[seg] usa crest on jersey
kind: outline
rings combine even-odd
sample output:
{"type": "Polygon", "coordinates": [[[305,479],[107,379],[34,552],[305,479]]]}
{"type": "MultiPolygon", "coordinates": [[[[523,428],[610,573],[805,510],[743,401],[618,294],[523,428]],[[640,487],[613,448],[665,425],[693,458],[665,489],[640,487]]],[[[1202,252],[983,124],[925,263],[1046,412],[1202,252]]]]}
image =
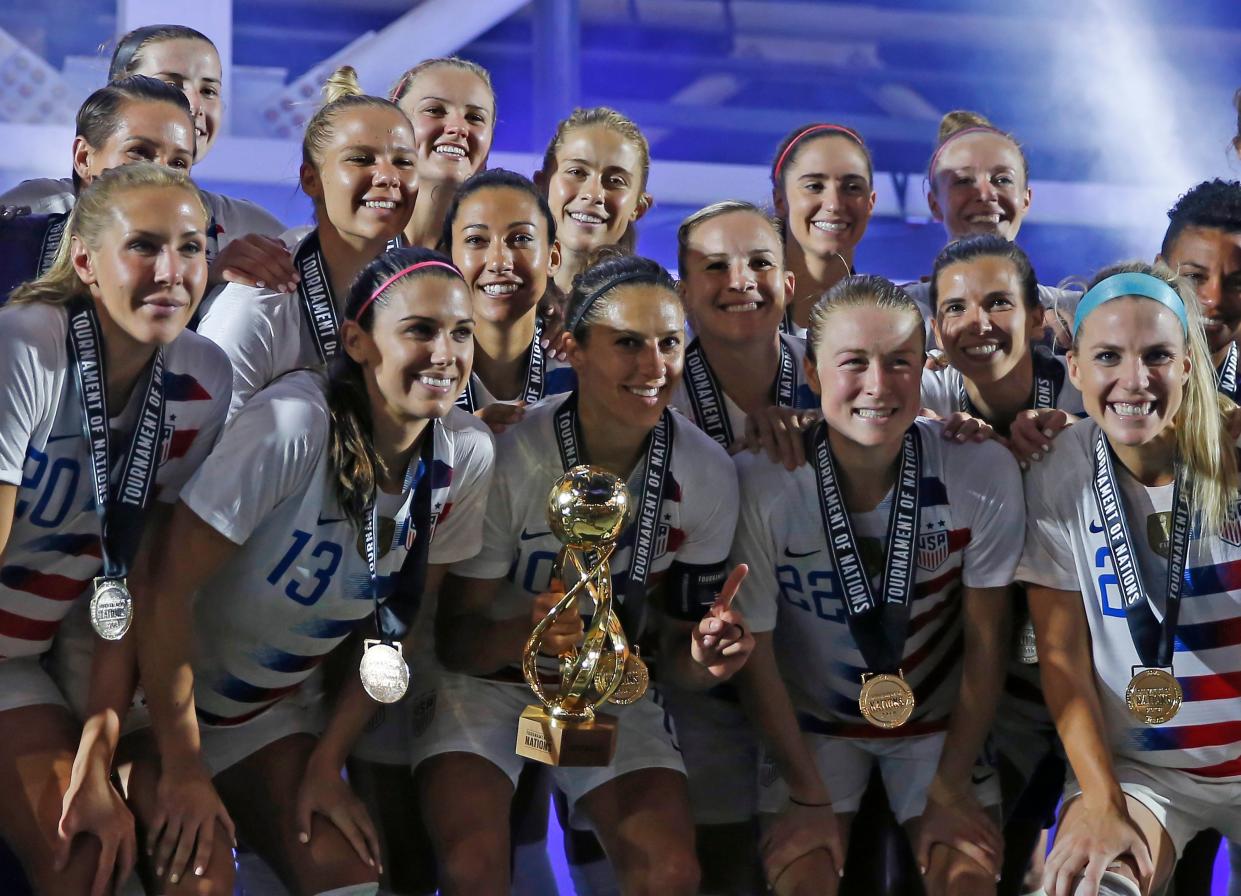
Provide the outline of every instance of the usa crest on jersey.
{"type": "Polygon", "coordinates": [[[1234,504],[1231,508],[1227,519],[1220,530],[1220,539],[1235,547],[1241,547],[1241,504],[1234,504]]]}
{"type": "Polygon", "coordinates": [[[917,543],[917,562],[919,567],[926,572],[933,572],[947,560],[949,553],[949,533],[945,530],[927,533],[920,536],[917,543]]]}

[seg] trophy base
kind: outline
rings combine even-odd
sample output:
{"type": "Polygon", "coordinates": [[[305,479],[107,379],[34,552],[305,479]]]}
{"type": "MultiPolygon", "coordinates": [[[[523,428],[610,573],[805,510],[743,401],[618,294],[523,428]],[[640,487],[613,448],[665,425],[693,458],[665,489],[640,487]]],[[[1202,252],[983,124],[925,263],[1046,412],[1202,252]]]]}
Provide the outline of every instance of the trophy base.
{"type": "Polygon", "coordinates": [[[554,719],[543,706],[528,706],[520,717],[516,742],[516,754],[549,765],[563,767],[596,767],[609,765],[615,752],[617,725],[615,716],[598,713],[592,721],[580,723],[566,723],[554,719]]]}

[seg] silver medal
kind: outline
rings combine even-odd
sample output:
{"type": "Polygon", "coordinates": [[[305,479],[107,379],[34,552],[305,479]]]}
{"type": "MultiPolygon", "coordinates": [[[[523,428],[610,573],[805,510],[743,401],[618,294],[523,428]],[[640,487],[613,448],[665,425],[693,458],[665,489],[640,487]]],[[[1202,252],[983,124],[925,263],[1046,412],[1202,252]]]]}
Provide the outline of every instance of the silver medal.
{"type": "Polygon", "coordinates": [[[101,638],[111,641],[121,640],[129,629],[133,614],[133,602],[124,578],[99,577],[94,579],[94,589],[90,602],[89,610],[92,627],[101,638]]]}
{"type": "Polygon", "coordinates": [[[1038,664],[1036,637],[1032,620],[1027,618],[1024,624],[1019,631],[1018,640],[1018,658],[1021,663],[1029,665],[1038,664]]]}
{"type": "Polygon", "coordinates": [[[409,686],[410,674],[399,643],[394,644],[368,638],[364,643],[364,650],[359,669],[360,677],[364,688],[368,695],[378,702],[386,704],[395,703],[403,697],[409,686]]]}

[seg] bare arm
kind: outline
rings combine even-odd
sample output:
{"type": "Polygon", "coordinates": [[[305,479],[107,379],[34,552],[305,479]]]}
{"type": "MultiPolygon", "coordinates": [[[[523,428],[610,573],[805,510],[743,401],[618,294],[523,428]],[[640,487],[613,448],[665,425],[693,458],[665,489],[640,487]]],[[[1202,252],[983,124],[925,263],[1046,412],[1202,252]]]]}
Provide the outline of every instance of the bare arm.
{"type": "Polygon", "coordinates": [[[435,624],[437,656],[442,664],[451,671],[474,675],[485,675],[521,661],[522,652],[533,627],[530,615],[524,615],[502,620],[490,619],[489,608],[503,580],[465,579],[449,573],[445,578],[440,593],[435,624]]]}

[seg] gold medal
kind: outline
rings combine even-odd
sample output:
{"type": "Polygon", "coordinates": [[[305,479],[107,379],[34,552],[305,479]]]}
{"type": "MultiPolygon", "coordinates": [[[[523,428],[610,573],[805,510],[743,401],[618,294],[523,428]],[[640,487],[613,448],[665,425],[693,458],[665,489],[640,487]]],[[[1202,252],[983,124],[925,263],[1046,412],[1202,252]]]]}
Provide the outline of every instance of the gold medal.
{"type": "MultiPolygon", "coordinates": [[[[628,657],[620,683],[609,698],[609,702],[618,705],[629,705],[642,698],[649,687],[650,676],[648,667],[635,650],[628,657]]],[[[601,691],[605,690],[614,673],[616,660],[614,652],[606,651],[601,656],[595,678],[595,687],[601,691]]]]}
{"type": "Polygon", "coordinates": [[[407,691],[410,679],[409,669],[403,658],[400,643],[386,643],[380,640],[366,639],[364,643],[364,651],[359,668],[359,674],[365,691],[376,701],[385,704],[390,704],[399,701],[407,691]]]}
{"type": "Polygon", "coordinates": [[[902,674],[894,675],[882,673],[863,675],[858,703],[862,716],[873,726],[885,729],[892,729],[904,725],[912,715],[916,702],[912,689],[904,679],[902,674]]]}
{"type": "Polygon", "coordinates": [[[1183,698],[1183,692],[1179,683],[1170,671],[1160,668],[1143,668],[1133,676],[1125,692],[1126,703],[1132,715],[1138,720],[1149,725],[1158,725],[1170,721],[1179,711],[1183,698]]]}
{"type": "Polygon", "coordinates": [[[112,641],[120,640],[127,632],[131,624],[133,612],[133,602],[124,578],[99,577],[94,579],[94,590],[90,601],[89,612],[92,627],[101,638],[112,641]]]}

